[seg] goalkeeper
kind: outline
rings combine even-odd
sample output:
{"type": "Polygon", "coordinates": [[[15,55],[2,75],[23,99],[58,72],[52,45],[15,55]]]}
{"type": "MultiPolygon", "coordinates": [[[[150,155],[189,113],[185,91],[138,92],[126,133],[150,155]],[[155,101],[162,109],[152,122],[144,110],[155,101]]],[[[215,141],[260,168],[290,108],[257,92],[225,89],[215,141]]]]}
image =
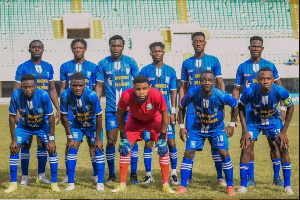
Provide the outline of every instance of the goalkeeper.
{"type": "Polygon", "coordinates": [[[174,193],[174,191],[170,188],[168,174],[169,176],[169,159],[168,146],[166,142],[167,136],[166,132],[169,121],[169,114],[166,103],[160,91],[150,87],[148,79],[146,76],[140,75],[134,78],[134,87],[123,92],[121,97],[118,103],[117,116],[118,125],[119,127],[121,140],[119,145],[120,159],[120,185],[111,192],[122,192],[126,190],[126,186],[127,172],[131,157],[130,156],[130,150],[136,142],[142,140],[142,134],[143,130],[148,130],[150,133],[150,140],[155,141],[158,148],[159,160],[161,168],[163,182],[162,191],[166,193],[174,193]],[[124,120],[125,114],[129,107],[129,117],[125,126],[124,120]]]}

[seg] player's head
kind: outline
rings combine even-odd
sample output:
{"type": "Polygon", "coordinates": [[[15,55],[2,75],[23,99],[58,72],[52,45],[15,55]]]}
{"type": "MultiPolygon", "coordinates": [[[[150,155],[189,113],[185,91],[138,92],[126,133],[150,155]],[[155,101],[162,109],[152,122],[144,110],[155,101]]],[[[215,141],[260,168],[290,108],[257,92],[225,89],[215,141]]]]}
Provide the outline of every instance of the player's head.
{"type": "Polygon", "coordinates": [[[121,58],[122,54],[122,53],[124,49],[125,42],[122,36],[118,35],[113,35],[115,36],[112,36],[109,40],[110,51],[111,55],[114,60],[119,60],[121,58]]]}
{"type": "Polygon", "coordinates": [[[195,54],[201,54],[203,51],[204,53],[205,45],[206,47],[205,34],[202,32],[196,32],[191,36],[192,42],[192,43],[194,50],[195,54]]]}
{"type": "Polygon", "coordinates": [[[274,81],[273,73],[271,69],[268,67],[263,67],[259,70],[258,75],[258,81],[260,85],[260,90],[263,92],[269,92],[271,89],[271,87],[274,81]]]}
{"type": "Polygon", "coordinates": [[[262,37],[258,36],[254,36],[250,38],[250,46],[247,48],[250,50],[251,58],[256,58],[261,57],[261,54],[264,49],[263,45],[263,41],[262,37]]]}
{"type": "Polygon", "coordinates": [[[202,92],[208,93],[212,90],[215,83],[215,75],[212,71],[208,70],[206,70],[202,72],[201,75],[200,81],[202,92]]]}
{"type": "Polygon", "coordinates": [[[78,97],[80,97],[82,94],[84,90],[86,85],[85,84],[85,77],[82,73],[78,72],[74,73],[71,77],[71,89],[74,94],[78,97]]]}
{"type": "Polygon", "coordinates": [[[29,47],[29,51],[31,55],[31,58],[38,59],[40,59],[42,56],[44,50],[44,46],[42,42],[39,40],[34,40],[30,42],[29,47]]]}
{"type": "Polygon", "coordinates": [[[133,82],[134,84],[134,90],[137,101],[141,104],[147,101],[149,90],[150,87],[148,77],[147,77],[143,75],[139,75],[135,77],[133,82]]]}
{"type": "Polygon", "coordinates": [[[74,39],[71,43],[71,49],[74,56],[74,59],[80,59],[84,57],[85,52],[87,48],[87,43],[84,39],[80,38],[78,38],[74,39]]]}
{"type": "Polygon", "coordinates": [[[157,62],[163,61],[163,59],[165,52],[164,50],[165,46],[162,42],[154,42],[149,45],[150,54],[152,57],[154,63],[159,63],[157,62]]]}
{"type": "Polygon", "coordinates": [[[31,74],[24,74],[21,78],[21,88],[22,88],[24,95],[25,93],[26,98],[31,99],[34,93],[36,87],[35,80],[35,76],[31,74]]]}

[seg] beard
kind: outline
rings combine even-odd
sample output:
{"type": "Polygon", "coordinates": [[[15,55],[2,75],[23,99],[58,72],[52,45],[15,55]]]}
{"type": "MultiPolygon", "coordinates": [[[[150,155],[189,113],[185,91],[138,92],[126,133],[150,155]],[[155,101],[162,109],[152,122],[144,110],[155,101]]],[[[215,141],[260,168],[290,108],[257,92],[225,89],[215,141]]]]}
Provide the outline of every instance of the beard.
{"type": "Polygon", "coordinates": [[[143,99],[141,99],[137,96],[135,95],[137,100],[139,104],[145,103],[147,101],[148,97],[148,95],[143,99]]]}

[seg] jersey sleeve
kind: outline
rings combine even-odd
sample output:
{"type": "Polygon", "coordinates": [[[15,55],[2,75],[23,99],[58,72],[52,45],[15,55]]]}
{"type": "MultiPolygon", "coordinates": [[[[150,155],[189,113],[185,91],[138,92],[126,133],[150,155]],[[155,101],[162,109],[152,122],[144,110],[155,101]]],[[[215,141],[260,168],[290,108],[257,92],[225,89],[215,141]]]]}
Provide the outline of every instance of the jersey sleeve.
{"type": "Polygon", "coordinates": [[[140,73],[138,74],[143,75],[148,77],[146,71],[146,67],[143,67],[140,72],[140,73]]]}
{"type": "Polygon", "coordinates": [[[9,113],[13,115],[16,115],[17,113],[18,108],[17,103],[17,98],[18,100],[17,96],[18,96],[17,90],[15,91],[14,91],[11,97],[9,109],[9,113]]]}
{"type": "Polygon", "coordinates": [[[126,91],[125,90],[122,94],[120,99],[118,103],[118,109],[125,110],[127,110],[129,99],[129,93],[126,91]]]}
{"type": "Polygon", "coordinates": [[[63,114],[67,114],[68,112],[68,103],[67,94],[67,90],[64,90],[61,95],[60,100],[60,112],[63,114]]]}
{"type": "Polygon", "coordinates": [[[180,102],[180,107],[184,108],[185,107],[186,107],[191,103],[192,99],[192,92],[191,91],[193,90],[189,90],[183,97],[180,102]]]}
{"type": "Polygon", "coordinates": [[[53,81],[54,79],[54,72],[53,68],[51,64],[49,64],[50,68],[49,73],[49,81],[53,81]]]}
{"type": "Polygon", "coordinates": [[[23,68],[21,64],[20,66],[18,66],[15,77],[15,81],[21,83],[21,77],[25,74],[23,72],[23,68]]]}
{"type": "Polygon", "coordinates": [[[285,88],[281,87],[280,88],[279,92],[281,100],[286,107],[288,107],[293,104],[290,96],[288,92],[285,88]]]}
{"type": "Polygon", "coordinates": [[[243,84],[244,79],[242,78],[244,78],[241,65],[240,65],[237,70],[236,74],[236,78],[235,85],[240,86],[243,84]]]}
{"type": "Polygon", "coordinates": [[[246,91],[245,89],[240,98],[240,103],[241,103],[245,106],[250,102],[251,96],[251,92],[252,90],[250,86],[248,89],[247,87],[246,91]]]}
{"type": "Polygon", "coordinates": [[[280,78],[278,72],[278,71],[275,65],[273,63],[273,74],[274,80],[276,80],[280,78]]]}
{"type": "Polygon", "coordinates": [[[103,112],[102,111],[98,97],[96,93],[94,92],[92,92],[89,96],[92,106],[92,110],[95,115],[99,115],[103,112]]]}
{"type": "Polygon", "coordinates": [[[172,70],[170,80],[170,86],[169,84],[170,90],[177,90],[177,79],[175,70],[172,70]]]}
{"type": "Polygon", "coordinates": [[[221,65],[217,57],[215,60],[215,62],[214,73],[216,77],[222,77],[221,69],[221,65]]]}
{"type": "Polygon", "coordinates": [[[130,64],[131,68],[131,74],[133,78],[134,78],[139,75],[139,68],[135,60],[131,58],[130,64]]]}
{"type": "Polygon", "coordinates": [[[103,67],[103,61],[100,61],[98,64],[98,65],[96,69],[96,81],[104,82],[104,74],[103,70],[104,72],[103,67]]]}
{"type": "Polygon", "coordinates": [[[67,80],[67,76],[65,64],[62,64],[60,68],[60,81],[64,82],[65,81],[67,80]]]}
{"type": "Polygon", "coordinates": [[[226,105],[227,105],[233,108],[237,106],[238,104],[238,103],[237,99],[230,95],[225,92],[224,92],[225,94],[223,100],[225,104],[226,105]]]}
{"type": "Polygon", "coordinates": [[[98,65],[92,64],[92,69],[91,76],[92,84],[95,85],[96,83],[96,78],[97,66],[98,65]]]}
{"type": "Polygon", "coordinates": [[[44,109],[43,109],[45,114],[48,115],[52,115],[53,113],[52,103],[48,93],[44,91],[43,91],[42,95],[43,105],[44,109]]]}
{"type": "Polygon", "coordinates": [[[188,73],[186,61],[184,61],[182,65],[181,72],[181,81],[186,82],[188,82],[188,73]]]}

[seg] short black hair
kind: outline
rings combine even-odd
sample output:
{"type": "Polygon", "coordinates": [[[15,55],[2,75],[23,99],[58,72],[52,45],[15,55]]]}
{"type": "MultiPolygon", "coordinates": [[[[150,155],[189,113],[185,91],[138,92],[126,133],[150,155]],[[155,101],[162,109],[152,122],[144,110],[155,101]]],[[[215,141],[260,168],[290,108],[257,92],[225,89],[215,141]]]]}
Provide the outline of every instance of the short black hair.
{"type": "Polygon", "coordinates": [[[73,49],[73,47],[76,43],[80,42],[85,46],[83,47],[87,48],[87,42],[82,38],[78,38],[74,39],[71,43],[71,49],[73,49]]]}
{"type": "Polygon", "coordinates": [[[36,42],[40,42],[43,46],[44,48],[44,46],[43,42],[37,39],[36,40],[32,40],[29,44],[29,50],[31,47],[32,43],[36,42]]]}
{"type": "Polygon", "coordinates": [[[133,81],[134,85],[137,83],[145,83],[149,84],[149,81],[147,76],[141,75],[139,75],[135,77],[133,81]]]}
{"type": "Polygon", "coordinates": [[[191,39],[194,40],[192,39],[196,36],[203,36],[205,40],[205,34],[202,32],[194,32],[196,33],[192,34],[191,39]]]}
{"type": "Polygon", "coordinates": [[[272,68],[267,67],[263,67],[259,70],[258,74],[260,74],[260,72],[264,71],[268,71],[272,72],[272,73],[273,75],[273,71],[270,69],[272,68]]]}
{"type": "Polygon", "coordinates": [[[71,81],[74,80],[85,80],[85,76],[81,73],[79,72],[74,73],[71,77],[71,81]]]}
{"type": "Polygon", "coordinates": [[[263,38],[259,36],[254,36],[250,38],[250,43],[254,40],[258,40],[262,42],[263,44],[263,38]]]}
{"type": "Polygon", "coordinates": [[[35,81],[36,79],[34,75],[30,74],[24,74],[21,78],[21,82],[29,80],[31,80],[35,81]]]}
{"type": "Polygon", "coordinates": [[[215,78],[215,75],[213,71],[209,70],[206,70],[201,73],[201,78],[204,73],[208,73],[213,75],[215,78]]]}
{"type": "Polygon", "coordinates": [[[161,42],[154,42],[150,44],[149,47],[149,48],[151,52],[152,48],[157,47],[155,46],[161,47],[164,51],[165,45],[161,42]]]}
{"type": "Polygon", "coordinates": [[[125,45],[125,41],[122,36],[118,35],[116,35],[112,36],[109,40],[109,45],[111,45],[111,41],[113,40],[117,40],[118,39],[123,41],[123,45],[125,45]]]}

